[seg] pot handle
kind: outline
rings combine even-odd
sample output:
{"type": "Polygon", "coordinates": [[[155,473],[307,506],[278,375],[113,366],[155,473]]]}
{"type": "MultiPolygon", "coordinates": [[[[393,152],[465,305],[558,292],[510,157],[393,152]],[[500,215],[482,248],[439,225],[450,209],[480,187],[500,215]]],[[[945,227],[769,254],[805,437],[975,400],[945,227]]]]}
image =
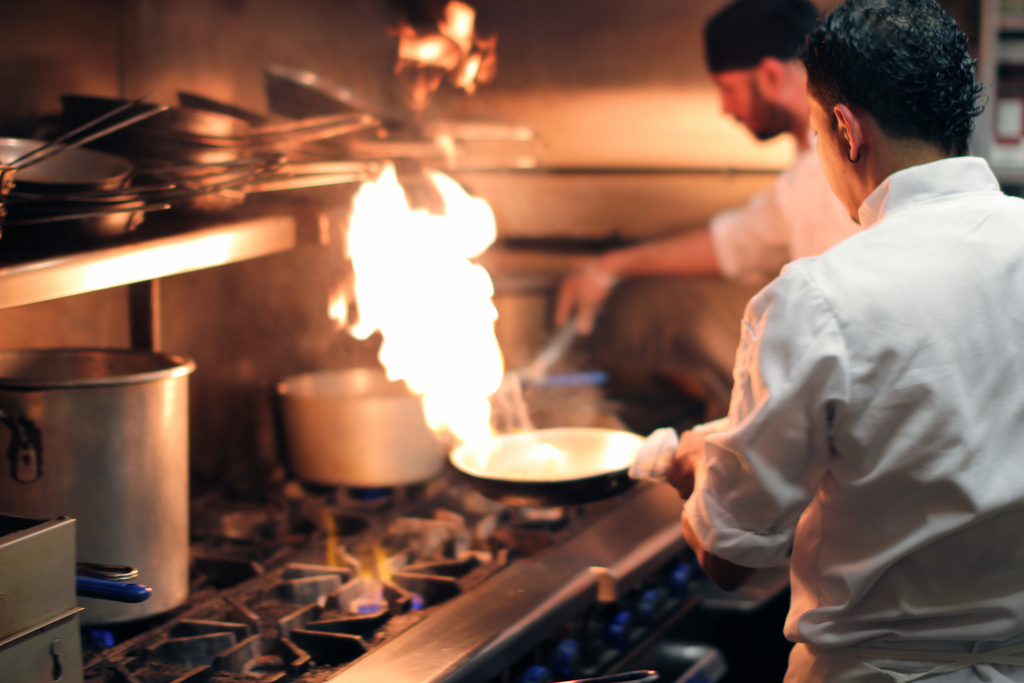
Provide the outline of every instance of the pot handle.
{"type": "Polygon", "coordinates": [[[110,565],[78,561],[76,564],[76,574],[79,576],[86,576],[114,581],[125,581],[137,577],[139,573],[138,569],[130,566],[110,565]]]}
{"type": "Polygon", "coordinates": [[[16,480],[23,483],[29,483],[38,479],[41,475],[41,458],[42,444],[41,432],[29,419],[19,415],[14,415],[10,410],[0,409],[0,422],[6,425],[12,432],[12,437],[7,452],[7,456],[11,464],[11,476],[16,480]]]}
{"type": "Polygon", "coordinates": [[[76,578],[76,596],[128,603],[138,603],[149,599],[153,590],[149,587],[141,584],[124,583],[116,581],[79,575],[76,578]]]}

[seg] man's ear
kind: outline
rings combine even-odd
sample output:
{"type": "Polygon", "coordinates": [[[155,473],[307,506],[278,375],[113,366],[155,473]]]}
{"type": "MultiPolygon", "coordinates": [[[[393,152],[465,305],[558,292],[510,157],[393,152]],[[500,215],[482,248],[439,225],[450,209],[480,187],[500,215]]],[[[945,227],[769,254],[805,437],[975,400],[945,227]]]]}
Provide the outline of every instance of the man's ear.
{"type": "Polygon", "coordinates": [[[763,58],[758,64],[755,71],[756,75],[757,83],[762,93],[771,96],[775,94],[782,85],[786,77],[786,64],[782,61],[774,57],[769,56],[763,58]]]}
{"type": "Polygon", "coordinates": [[[838,104],[833,107],[833,114],[835,118],[839,135],[846,142],[848,159],[852,162],[859,161],[865,147],[865,123],[861,117],[846,105],[838,104]]]}

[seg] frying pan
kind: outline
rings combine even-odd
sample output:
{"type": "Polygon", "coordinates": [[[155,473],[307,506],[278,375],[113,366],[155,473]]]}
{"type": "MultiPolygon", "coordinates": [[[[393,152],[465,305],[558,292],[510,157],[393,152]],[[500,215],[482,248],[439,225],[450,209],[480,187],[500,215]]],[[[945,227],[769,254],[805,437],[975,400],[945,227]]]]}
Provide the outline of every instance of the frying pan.
{"type": "Polygon", "coordinates": [[[629,476],[629,469],[645,440],[637,434],[611,429],[567,427],[544,429],[498,436],[478,442],[462,444],[451,452],[450,461],[471,485],[486,496],[513,506],[532,506],[543,507],[581,504],[601,500],[627,491],[636,481],[629,476]]]}
{"type": "Polygon", "coordinates": [[[610,429],[566,427],[527,431],[494,437],[474,443],[466,443],[453,450],[449,457],[451,464],[473,486],[484,495],[512,506],[551,507],[595,502],[624,492],[637,480],[663,480],[680,444],[679,435],[670,426],[657,429],[645,438],[630,432],[610,429]]]}
{"type": "Polygon", "coordinates": [[[178,91],[179,102],[183,107],[220,113],[246,121],[251,126],[259,126],[270,123],[270,119],[257,113],[193,93],[178,91]]]}
{"type": "Polygon", "coordinates": [[[293,144],[327,139],[378,126],[379,122],[369,114],[357,112],[342,114],[334,114],[312,117],[304,117],[298,120],[268,117],[191,93],[178,92],[179,102],[185,107],[233,116],[250,124],[249,135],[253,143],[264,146],[272,144],[293,144]]]}
{"type": "MultiPolygon", "coordinates": [[[[219,112],[214,112],[186,107],[169,107],[162,112],[133,127],[129,132],[144,130],[192,136],[233,139],[243,141],[249,130],[249,123],[238,117],[219,112]]],[[[129,100],[107,97],[67,94],[61,96],[62,106],[62,114],[66,122],[73,124],[104,114],[117,107],[125,105],[129,100]]],[[[124,117],[152,108],[156,105],[143,103],[121,115],[124,117]]]]}
{"type": "MultiPolygon", "coordinates": [[[[133,172],[133,165],[124,158],[88,149],[69,149],[32,166],[19,170],[15,183],[20,191],[58,194],[64,192],[121,189],[127,185],[133,172]]],[[[6,163],[46,144],[42,141],[19,138],[0,138],[0,163],[6,163]]]]}
{"type": "Polygon", "coordinates": [[[271,65],[266,68],[265,81],[268,101],[272,111],[287,117],[301,119],[305,117],[358,112],[370,114],[388,126],[402,126],[411,123],[412,114],[380,102],[374,102],[360,96],[350,89],[327,79],[309,70],[292,68],[281,65],[271,65]]]}

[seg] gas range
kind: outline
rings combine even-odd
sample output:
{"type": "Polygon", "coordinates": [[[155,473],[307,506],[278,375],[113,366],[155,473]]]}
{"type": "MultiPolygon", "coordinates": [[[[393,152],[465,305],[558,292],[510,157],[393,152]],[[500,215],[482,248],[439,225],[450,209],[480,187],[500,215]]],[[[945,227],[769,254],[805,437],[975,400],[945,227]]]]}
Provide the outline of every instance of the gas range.
{"type": "Polygon", "coordinates": [[[649,637],[668,617],[678,617],[696,600],[690,593],[696,571],[680,531],[681,502],[670,486],[644,483],[616,498],[573,508],[541,509],[507,508],[443,477],[425,486],[387,492],[304,492],[269,507],[197,512],[194,528],[192,595],[187,604],[153,623],[83,632],[86,683],[226,683],[232,681],[323,683],[534,680],[523,677],[539,667],[549,669],[548,681],[609,672],[630,648],[649,637]]]}

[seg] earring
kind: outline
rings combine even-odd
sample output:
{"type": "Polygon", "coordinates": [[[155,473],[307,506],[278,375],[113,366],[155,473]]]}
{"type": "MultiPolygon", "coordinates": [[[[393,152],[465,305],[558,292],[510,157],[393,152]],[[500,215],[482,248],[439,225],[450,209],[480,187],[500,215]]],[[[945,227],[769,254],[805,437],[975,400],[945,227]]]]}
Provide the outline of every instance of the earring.
{"type": "Polygon", "coordinates": [[[859,162],[860,156],[859,152],[856,159],[855,160],[852,156],[852,148],[848,154],[848,159],[851,163],[855,163],[859,162]]]}

